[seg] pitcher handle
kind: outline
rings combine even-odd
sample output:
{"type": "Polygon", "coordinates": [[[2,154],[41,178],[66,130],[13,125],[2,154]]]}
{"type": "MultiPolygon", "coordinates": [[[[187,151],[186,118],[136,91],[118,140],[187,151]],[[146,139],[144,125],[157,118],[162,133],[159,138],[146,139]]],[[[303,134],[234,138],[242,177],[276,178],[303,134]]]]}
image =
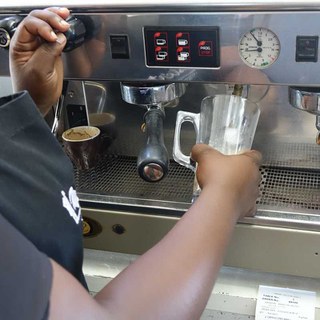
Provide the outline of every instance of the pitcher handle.
{"type": "Polygon", "coordinates": [[[191,160],[190,156],[185,155],[181,150],[180,139],[181,131],[181,127],[184,122],[190,122],[193,124],[196,134],[197,140],[198,142],[199,130],[200,114],[190,113],[192,112],[179,111],[177,114],[176,124],[174,136],[173,147],[173,159],[178,163],[194,171],[195,173],[196,169],[196,166],[189,160],[191,160]]]}

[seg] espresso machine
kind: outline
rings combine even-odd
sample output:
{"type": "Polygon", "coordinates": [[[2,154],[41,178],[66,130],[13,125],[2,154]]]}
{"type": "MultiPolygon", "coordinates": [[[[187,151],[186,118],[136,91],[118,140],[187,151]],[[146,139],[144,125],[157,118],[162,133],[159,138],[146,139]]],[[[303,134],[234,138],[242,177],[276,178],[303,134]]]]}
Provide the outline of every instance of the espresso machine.
{"type": "MultiPolygon", "coordinates": [[[[320,103],[320,62],[319,47],[320,25],[320,1],[284,1],[280,4],[270,1],[211,0],[207,1],[163,0],[156,3],[145,1],[92,1],[88,3],[81,0],[73,2],[65,0],[58,3],[70,8],[72,15],[72,26],[67,47],[63,55],[66,84],[59,108],[65,126],[71,123],[67,111],[69,105],[76,106],[78,120],[89,123],[92,105],[101,104],[104,112],[113,116],[116,131],[97,166],[89,170],[75,170],[77,191],[82,205],[84,243],[89,267],[94,264],[89,261],[104,262],[104,255],[120,260],[125,265],[157,243],[173,226],[191,205],[194,176],[192,171],[176,163],[171,157],[177,111],[182,110],[199,113],[202,99],[219,94],[231,94],[240,88],[239,94],[259,105],[261,112],[252,148],[262,152],[260,195],[255,216],[242,219],[237,226],[225,259],[220,283],[228,284],[242,269],[254,273],[255,283],[266,274],[272,274],[272,283],[288,287],[294,278],[298,287],[316,291],[319,298],[320,278],[320,103]],[[98,86],[103,89],[98,92],[91,89],[98,86]],[[77,106],[85,106],[83,113],[77,106]],[[94,261],[94,252],[100,252],[94,261]]],[[[0,75],[3,81],[8,81],[8,46],[16,25],[32,8],[49,6],[42,1],[30,6],[14,0],[0,7],[0,75]]],[[[193,126],[185,124],[182,130],[181,147],[186,155],[196,141],[193,126]]],[[[316,316],[320,320],[320,302],[318,297],[316,316]]],[[[218,299],[223,290],[218,288],[213,294],[218,299]]],[[[222,301],[214,310],[224,310],[222,301]]],[[[242,278],[239,288],[244,286],[247,276],[242,278]]],[[[248,303],[249,294],[240,301],[248,303]]],[[[250,318],[252,314],[248,311],[242,311],[250,318]]],[[[240,311],[229,307],[228,312],[240,311]]]]}

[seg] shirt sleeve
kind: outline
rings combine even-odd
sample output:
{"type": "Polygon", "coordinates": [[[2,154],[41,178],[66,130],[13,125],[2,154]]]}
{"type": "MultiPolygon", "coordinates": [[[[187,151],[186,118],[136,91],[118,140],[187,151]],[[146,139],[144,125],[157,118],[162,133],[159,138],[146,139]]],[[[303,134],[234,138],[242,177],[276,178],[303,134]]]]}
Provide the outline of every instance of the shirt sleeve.
{"type": "Polygon", "coordinates": [[[48,258],[43,254],[29,241],[19,232],[0,214],[0,245],[1,249],[0,266],[0,307],[1,319],[9,319],[13,320],[17,319],[34,320],[38,320],[47,319],[50,293],[52,280],[52,267],[48,258]]]}

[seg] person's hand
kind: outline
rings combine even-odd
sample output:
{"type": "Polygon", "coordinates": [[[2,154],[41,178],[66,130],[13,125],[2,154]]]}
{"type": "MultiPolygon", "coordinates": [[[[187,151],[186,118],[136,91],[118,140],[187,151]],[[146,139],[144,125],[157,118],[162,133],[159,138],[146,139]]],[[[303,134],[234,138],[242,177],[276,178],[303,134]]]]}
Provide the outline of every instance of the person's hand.
{"type": "Polygon", "coordinates": [[[247,215],[252,215],[256,209],[256,200],[259,195],[259,184],[261,180],[261,175],[259,169],[259,165],[261,161],[261,154],[253,150],[237,155],[224,155],[207,145],[203,144],[197,144],[192,149],[192,159],[198,163],[197,172],[196,172],[198,183],[202,190],[210,189],[210,191],[221,195],[223,201],[231,201],[239,210],[239,218],[243,217],[247,215]]]}
{"type": "Polygon", "coordinates": [[[14,35],[10,44],[10,71],[12,79],[14,91],[28,90],[31,96],[37,105],[41,113],[45,115],[56,102],[61,94],[63,81],[63,65],[61,55],[63,49],[66,43],[66,39],[63,33],[68,30],[69,25],[65,20],[69,15],[69,10],[66,8],[53,7],[42,10],[34,10],[20,23],[14,35]]]}

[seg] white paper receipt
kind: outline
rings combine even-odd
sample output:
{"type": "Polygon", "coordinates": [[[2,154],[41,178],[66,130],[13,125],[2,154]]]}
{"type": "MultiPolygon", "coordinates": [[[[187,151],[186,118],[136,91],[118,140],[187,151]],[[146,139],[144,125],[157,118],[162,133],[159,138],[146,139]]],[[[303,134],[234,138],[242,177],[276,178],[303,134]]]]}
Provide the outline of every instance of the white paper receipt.
{"type": "Polygon", "coordinates": [[[255,315],[255,320],[315,320],[316,292],[292,289],[264,286],[259,286],[259,290],[255,315]]]}

